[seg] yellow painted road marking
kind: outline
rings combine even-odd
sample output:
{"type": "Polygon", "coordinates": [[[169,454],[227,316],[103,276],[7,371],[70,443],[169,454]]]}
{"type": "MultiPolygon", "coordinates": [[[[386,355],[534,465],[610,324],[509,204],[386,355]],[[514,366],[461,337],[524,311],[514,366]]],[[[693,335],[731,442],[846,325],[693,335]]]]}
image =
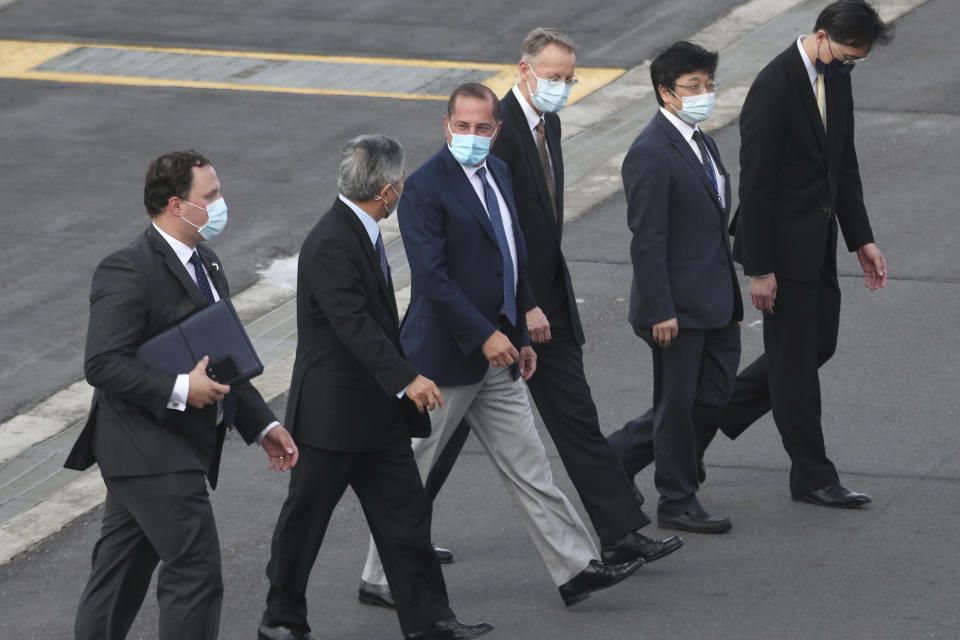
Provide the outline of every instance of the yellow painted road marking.
{"type": "MultiPolygon", "coordinates": [[[[340,64],[415,67],[441,69],[490,71],[491,75],[482,81],[498,95],[503,95],[517,81],[517,65],[477,62],[296,54],[260,52],[212,50],[187,48],[60,42],[37,42],[0,39],[0,78],[57,82],[159,87],[170,87],[268,92],[314,95],[332,95],[423,100],[446,100],[449,96],[431,94],[285,86],[133,76],[44,70],[36,69],[47,62],[79,48],[130,51],[144,51],[168,54],[241,58],[271,61],[290,61],[340,64]]],[[[574,86],[568,103],[573,104],[623,74],[626,70],[617,68],[581,67],[576,70],[580,82],[574,86]]]]}

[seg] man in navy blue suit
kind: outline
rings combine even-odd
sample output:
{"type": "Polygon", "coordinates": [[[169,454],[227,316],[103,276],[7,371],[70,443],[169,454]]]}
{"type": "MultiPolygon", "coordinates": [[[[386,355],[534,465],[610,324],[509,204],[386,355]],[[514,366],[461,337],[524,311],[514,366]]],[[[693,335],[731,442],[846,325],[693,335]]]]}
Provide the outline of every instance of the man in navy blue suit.
{"type": "Polygon", "coordinates": [[[740,355],[739,321],[744,317],[739,287],[733,267],[727,230],[730,198],[729,178],[713,140],[702,133],[697,125],[711,114],[716,86],[714,77],[718,56],[692,43],[678,41],[655,58],[651,65],[651,76],[660,109],[629,150],[621,168],[628,208],[633,270],[629,320],[636,334],[651,346],[654,369],[653,409],[608,437],[630,476],[656,459],[655,483],[659,492],[658,519],[661,527],[704,533],[723,533],[731,528],[730,520],[710,515],[701,505],[696,494],[699,487],[696,434],[712,428],[716,415],[730,397],[740,355]]]}
{"type": "MultiPolygon", "coordinates": [[[[422,477],[426,477],[457,425],[465,419],[494,462],[567,606],[626,578],[643,564],[643,558],[619,564],[603,564],[584,524],[564,494],[554,484],[545,450],[537,433],[523,380],[535,374],[536,362],[524,316],[535,304],[527,282],[526,250],[517,217],[510,174],[504,162],[487,155],[500,129],[498,99],[488,87],[472,82],[453,90],[444,123],[447,144],[406,180],[398,215],[412,277],[411,302],[401,330],[401,341],[409,362],[438,385],[446,403],[431,414],[431,436],[413,440],[413,449],[422,477]]],[[[372,543],[360,588],[384,596],[381,603],[389,605],[389,595],[375,547],[372,543]]]]}

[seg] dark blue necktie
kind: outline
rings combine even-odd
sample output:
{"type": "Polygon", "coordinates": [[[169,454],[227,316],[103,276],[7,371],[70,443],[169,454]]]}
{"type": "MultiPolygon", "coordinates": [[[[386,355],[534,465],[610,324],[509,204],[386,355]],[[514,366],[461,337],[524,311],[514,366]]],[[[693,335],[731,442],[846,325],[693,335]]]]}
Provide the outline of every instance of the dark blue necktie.
{"type": "Polygon", "coordinates": [[[476,173],[482,184],[487,211],[491,221],[503,259],[503,280],[504,314],[512,325],[516,325],[517,319],[516,298],[513,263],[496,194],[493,188],[486,180],[486,167],[480,167],[476,173]]]}
{"type": "Polygon", "coordinates": [[[719,198],[720,197],[718,183],[715,170],[704,142],[701,132],[698,129],[693,132],[693,138],[697,144],[702,158],[702,163],[707,174],[719,198]]]}
{"type": "MultiPolygon", "coordinates": [[[[207,277],[198,254],[195,250],[189,261],[193,265],[196,277],[197,284],[202,294],[209,304],[213,304],[215,301],[210,283],[207,277]]],[[[231,390],[224,398],[222,402],[223,420],[227,427],[233,427],[237,414],[237,399],[235,391],[231,390]]]]}
{"type": "Polygon", "coordinates": [[[375,243],[375,247],[379,260],[381,270],[382,270],[385,282],[389,285],[389,269],[384,246],[382,239],[382,234],[378,234],[377,239],[375,243]]]}

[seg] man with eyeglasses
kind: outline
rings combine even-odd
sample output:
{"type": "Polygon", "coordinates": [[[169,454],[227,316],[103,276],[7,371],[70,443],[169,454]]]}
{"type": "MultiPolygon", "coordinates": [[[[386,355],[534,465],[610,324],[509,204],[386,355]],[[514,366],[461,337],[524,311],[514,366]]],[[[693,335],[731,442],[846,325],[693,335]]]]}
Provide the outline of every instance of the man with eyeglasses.
{"type": "MultiPolygon", "coordinates": [[[[525,313],[535,306],[527,281],[527,255],[517,216],[509,170],[503,162],[487,153],[499,134],[499,100],[487,86],[469,82],[452,91],[443,125],[447,144],[407,178],[398,216],[411,273],[411,300],[401,332],[401,344],[411,363],[424,375],[436,381],[445,402],[431,414],[431,435],[413,440],[412,446],[422,477],[426,477],[455,427],[465,419],[497,468],[567,607],[581,601],[594,591],[614,585],[635,572],[644,562],[642,558],[615,564],[602,563],[587,530],[566,496],[555,486],[546,453],[536,429],[524,382],[535,374],[537,356],[530,346],[525,313]]],[[[385,596],[386,584],[375,544],[371,543],[362,585],[372,585],[385,596]]]]}
{"type": "Polygon", "coordinates": [[[811,34],[799,38],[760,72],[747,96],[740,118],[741,144],[740,213],[735,228],[734,255],[750,279],[750,299],[763,314],[764,353],[737,376],[732,400],[699,445],[700,457],[718,427],[733,440],[770,409],[791,460],[790,489],[793,499],[827,507],[860,507],[870,502],[870,497],[841,486],[836,468],[825,454],[818,369],[834,354],[838,337],[840,298],[836,259],[839,227],[849,251],[855,251],[865,276],[865,286],[872,291],[884,287],[887,279],[885,259],[875,242],[864,204],[853,132],[854,118],[850,71],[875,45],[890,40],[890,28],[864,0],[840,0],[823,9],[811,34]]]}
{"type": "Polygon", "coordinates": [[[722,534],[731,528],[730,520],[712,515],[699,503],[695,433],[710,427],[716,414],[730,398],[740,354],[739,321],[744,317],[739,287],[732,263],[727,227],[730,198],[730,181],[714,141],[698,127],[711,113],[717,86],[714,77],[719,55],[683,40],[662,51],[650,65],[651,78],[660,109],[629,150],[622,166],[633,269],[629,316],[634,332],[651,346],[653,362],[653,408],[608,437],[631,477],[655,460],[655,484],[659,493],[658,520],[661,527],[699,533],[722,534]]]}
{"type": "MultiPolygon", "coordinates": [[[[522,42],[519,80],[501,100],[502,128],[490,152],[508,164],[513,180],[513,193],[529,259],[528,280],[537,305],[525,313],[531,341],[537,356],[537,374],[527,381],[528,388],[571,480],[578,493],[601,542],[603,559],[614,563],[641,557],[648,563],[674,552],[684,544],[678,536],[659,541],[640,534],[638,530],[650,523],[634,487],[600,429],[598,413],[584,371],[582,347],[584,335],[569,272],[562,252],[564,176],[559,111],[564,107],[576,80],[576,46],[570,38],[556,29],[536,28],[529,32],[522,42]]],[[[425,484],[434,497],[464,442],[469,426],[461,423],[425,484]]]]}

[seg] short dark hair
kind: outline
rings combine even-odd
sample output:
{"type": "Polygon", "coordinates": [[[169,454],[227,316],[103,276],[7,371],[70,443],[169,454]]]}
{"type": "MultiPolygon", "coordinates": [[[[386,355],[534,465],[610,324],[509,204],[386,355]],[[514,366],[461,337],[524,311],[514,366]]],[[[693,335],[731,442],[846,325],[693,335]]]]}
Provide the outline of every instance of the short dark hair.
{"type": "Polygon", "coordinates": [[[717,52],[711,52],[696,44],[686,41],[679,41],[659,52],[652,62],[650,68],[651,79],[658,104],[662,107],[664,103],[659,93],[659,87],[662,86],[673,89],[678,78],[683,75],[697,71],[706,70],[712,78],[717,68],[719,56],[717,52]]]}
{"type": "Polygon", "coordinates": [[[838,0],[825,8],[819,15],[813,31],[824,30],[834,42],[853,47],[872,47],[875,43],[884,44],[892,39],[893,26],[883,22],[874,8],[864,0],[838,0]]]}
{"type": "Polygon", "coordinates": [[[171,152],[163,155],[152,162],[146,172],[144,191],[144,204],[147,212],[152,218],[160,214],[167,205],[170,197],[176,196],[182,199],[186,198],[192,186],[193,176],[192,171],[193,167],[203,167],[211,164],[210,160],[193,150],[171,152]]]}
{"type": "Polygon", "coordinates": [[[461,85],[454,89],[448,101],[448,106],[447,113],[448,117],[452,117],[454,110],[457,98],[463,95],[483,100],[490,99],[493,103],[493,112],[494,120],[499,122],[500,110],[500,101],[494,92],[484,84],[475,82],[469,82],[461,85]]]}

